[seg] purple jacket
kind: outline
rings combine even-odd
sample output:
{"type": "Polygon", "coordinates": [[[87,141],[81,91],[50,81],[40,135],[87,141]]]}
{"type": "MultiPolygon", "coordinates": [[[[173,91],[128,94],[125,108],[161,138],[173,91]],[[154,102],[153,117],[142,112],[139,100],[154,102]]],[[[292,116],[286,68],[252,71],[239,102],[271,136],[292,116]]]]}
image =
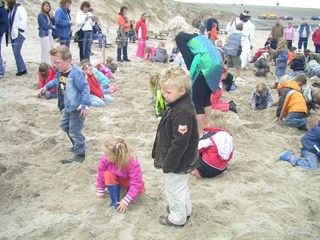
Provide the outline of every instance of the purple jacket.
{"type": "Polygon", "coordinates": [[[97,185],[98,189],[104,189],[105,187],[104,172],[108,171],[116,175],[119,179],[120,180],[130,180],[130,186],[125,198],[128,197],[133,200],[136,199],[136,198],[141,191],[143,187],[144,183],[142,179],[142,172],[140,166],[140,165],[137,159],[133,157],[131,157],[129,165],[126,169],[122,170],[119,170],[115,164],[108,161],[106,157],[107,156],[101,156],[97,171],[98,172],[97,181],[97,185]]]}

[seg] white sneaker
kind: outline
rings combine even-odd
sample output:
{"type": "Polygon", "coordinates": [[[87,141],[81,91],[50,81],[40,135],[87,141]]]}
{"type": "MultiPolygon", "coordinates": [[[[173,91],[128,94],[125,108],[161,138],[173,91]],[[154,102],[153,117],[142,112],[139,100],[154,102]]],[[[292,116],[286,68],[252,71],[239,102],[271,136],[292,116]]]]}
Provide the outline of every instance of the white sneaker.
{"type": "Polygon", "coordinates": [[[245,82],[245,80],[243,78],[239,77],[238,78],[237,76],[236,81],[240,81],[245,82]]]}

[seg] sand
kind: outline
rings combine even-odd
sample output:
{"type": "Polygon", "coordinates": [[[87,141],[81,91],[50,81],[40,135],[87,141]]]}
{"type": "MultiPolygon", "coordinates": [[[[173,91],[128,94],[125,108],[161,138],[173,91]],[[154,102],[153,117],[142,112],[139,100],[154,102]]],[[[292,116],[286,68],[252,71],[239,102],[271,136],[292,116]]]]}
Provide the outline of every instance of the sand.
{"type": "MultiPolygon", "coordinates": [[[[15,77],[16,69],[11,47],[3,47],[3,55],[6,60],[6,73],[4,78],[0,80],[1,111],[0,122],[1,129],[0,146],[0,239],[178,239],[320,239],[320,197],[319,188],[320,178],[319,171],[312,172],[293,167],[287,163],[276,161],[280,153],[288,148],[298,154],[300,139],[304,132],[273,123],[276,107],[262,111],[251,111],[248,106],[250,95],[257,82],[262,81],[271,87],[275,78],[270,75],[266,78],[255,78],[251,69],[242,72],[245,82],[237,82],[238,90],[223,95],[223,101],[236,100],[239,113],[225,112],[234,137],[235,153],[225,176],[214,179],[198,180],[191,176],[189,184],[193,206],[193,213],[186,226],[180,229],[162,226],[158,222],[159,216],[165,214],[164,177],[162,171],[154,169],[151,151],[158,122],[153,114],[153,107],[147,85],[150,74],[158,72],[170,65],[140,61],[133,57],[137,46],[133,44],[129,44],[129,56],[133,62],[120,64],[112,82],[120,88],[113,95],[115,102],[102,108],[91,108],[90,113],[85,122],[84,132],[87,142],[86,161],[81,164],[61,165],[60,160],[71,157],[70,143],[66,135],[59,127],[60,113],[57,108],[57,100],[36,99],[37,89],[36,71],[40,60],[40,47],[35,27],[28,32],[28,36],[22,51],[28,70],[28,76],[15,77]],[[115,135],[121,136],[126,139],[132,152],[137,156],[140,162],[147,191],[129,206],[129,211],[124,214],[117,213],[108,206],[110,202],[109,196],[103,203],[96,200],[96,170],[102,151],[102,143],[105,138],[115,135]]],[[[254,48],[262,47],[269,32],[256,31],[254,48]]],[[[93,60],[102,57],[101,50],[94,44],[93,49],[93,60]]],[[[72,42],[71,49],[76,64],[79,60],[77,46],[72,42]]],[[[117,47],[113,45],[106,50],[106,54],[115,57],[117,47]]],[[[110,28],[110,40],[114,39],[114,28],[110,28]]],[[[168,48],[170,53],[173,43],[168,38],[168,48]]],[[[147,45],[156,45],[158,41],[153,39],[147,45]]],[[[276,101],[276,92],[272,90],[273,96],[276,101]]],[[[33,17],[31,25],[36,23],[33,17]]]]}

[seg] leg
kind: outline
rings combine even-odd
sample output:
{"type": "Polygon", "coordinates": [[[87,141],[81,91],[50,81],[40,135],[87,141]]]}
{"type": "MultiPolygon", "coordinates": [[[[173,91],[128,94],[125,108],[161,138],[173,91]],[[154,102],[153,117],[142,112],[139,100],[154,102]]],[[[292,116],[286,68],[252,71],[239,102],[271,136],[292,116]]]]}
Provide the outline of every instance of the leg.
{"type": "Polygon", "coordinates": [[[117,61],[122,62],[121,53],[122,55],[122,48],[119,48],[118,46],[117,51],[117,61]]]}
{"type": "Polygon", "coordinates": [[[74,151],[76,155],[83,155],[85,152],[85,138],[83,134],[82,135],[82,131],[84,123],[84,117],[80,115],[80,112],[78,111],[73,111],[70,113],[69,128],[69,133],[70,137],[74,142],[74,151]]]}
{"type": "Polygon", "coordinates": [[[302,46],[303,38],[299,37],[298,44],[298,49],[301,50],[302,46]]]}
{"type": "Polygon", "coordinates": [[[4,75],[4,69],[2,55],[2,51],[1,47],[2,43],[2,36],[0,36],[0,77],[3,77],[4,75]]]}
{"type": "Polygon", "coordinates": [[[51,49],[49,36],[45,36],[47,37],[40,37],[41,51],[41,62],[44,62],[50,65],[53,63],[51,63],[51,59],[50,57],[49,52],[51,49]]]}
{"type": "Polygon", "coordinates": [[[304,49],[304,52],[307,48],[308,42],[308,38],[305,38],[304,41],[303,45],[304,49]]]}
{"type": "Polygon", "coordinates": [[[169,173],[165,175],[165,187],[166,195],[170,211],[170,213],[168,217],[169,221],[176,225],[184,225],[186,222],[188,214],[191,215],[191,203],[189,194],[188,189],[188,184],[189,174],[179,174],[169,173]]]}
{"type": "Polygon", "coordinates": [[[294,166],[298,166],[301,167],[305,169],[312,170],[314,170],[318,168],[318,161],[319,159],[317,155],[313,153],[308,151],[304,148],[303,149],[302,147],[301,152],[304,157],[304,159],[300,157],[294,157],[293,161],[292,159],[292,163],[294,166]]]}
{"type": "Polygon", "coordinates": [[[107,186],[110,196],[112,202],[111,204],[114,209],[117,209],[119,205],[120,193],[120,185],[118,179],[116,175],[108,171],[107,170],[104,174],[105,184],[107,186]]]}
{"type": "Polygon", "coordinates": [[[288,126],[298,128],[300,130],[307,130],[306,124],[307,122],[306,118],[303,117],[305,117],[305,113],[297,112],[292,112],[287,115],[284,121],[284,124],[288,126]]]}
{"type": "Polygon", "coordinates": [[[95,95],[91,94],[90,93],[90,98],[91,106],[94,107],[101,107],[105,106],[105,102],[100,98],[95,95]]]}
{"type": "Polygon", "coordinates": [[[22,56],[21,53],[22,46],[25,39],[21,34],[18,34],[18,37],[12,41],[12,46],[15,59],[18,72],[19,73],[26,71],[26,67],[22,56]]]}

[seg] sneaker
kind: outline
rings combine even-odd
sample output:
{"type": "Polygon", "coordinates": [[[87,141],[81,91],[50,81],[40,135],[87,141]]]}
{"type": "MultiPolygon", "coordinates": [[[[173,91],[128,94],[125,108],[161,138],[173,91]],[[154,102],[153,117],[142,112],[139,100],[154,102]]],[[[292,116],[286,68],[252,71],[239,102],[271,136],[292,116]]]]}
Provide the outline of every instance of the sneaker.
{"type": "Polygon", "coordinates": [[[131,60],[129,59],[123,59],[123,61],[127,62],[131,62],[131,60]]]}
{"type": "Polygon", "coordinates": [[[230,101],[229,102],[229,110],[234,112],[237,113],[236,103],[232,100],[230,101]]]}
{"type": "Polygon", "coordinates": [[[293,158],[293,154],[289,151],[286,151],[284,152],[280,155],[279,160],[284,161],[289,161],[293,158]]]}
{"type": "Polygon", "coordinates": [[[20,76],[25,75],[27,74],[27,70],[24,70],[24,71],[16,73],[16,76],[20,76]]]}
{"type": "Polygon", "coordinates": [[[85,159],[85,153],[81,153],[83,154],[76,154],[73,158],[69,159],[67,159],[61,160],[61,163],[64,164],[69,164],[75,162],[77,162],[82,163],[85,159]]]}
{"type": "Polygon", "coordinates": [[[170,226],[180,227],[184,227],[185,224],[179,225],[175,224],[170,221],[168,217],[162,216],[160,216],[159,221],[159,222],[161,225],[170,226]]]}

